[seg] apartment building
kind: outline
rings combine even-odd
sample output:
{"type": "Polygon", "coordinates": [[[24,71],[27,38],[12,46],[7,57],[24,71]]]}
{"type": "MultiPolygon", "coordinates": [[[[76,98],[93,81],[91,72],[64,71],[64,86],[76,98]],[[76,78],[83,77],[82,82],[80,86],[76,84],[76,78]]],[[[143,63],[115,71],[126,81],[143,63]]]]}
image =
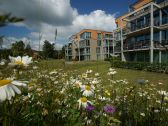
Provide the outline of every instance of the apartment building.
{"type": "Polygon", "coordinates": [[[114,45],[115,47],[113,40],[113,34],[114,33],[105,31],[88,29],[83,29],[85,30],[82,30],[78,33],[75,34],[70,37],[67,45],[65,45],[65,59],[68,60],[76,60],[81,61],[86,60],[84,61],[93,60],[103,60],[111,55],[115,54],[114,53],[114,45]]]}
{"type": "Polygon", "coordinates": [[[167,63],[168,61],[168,0],[139,0],[136,2],[129,6],[129,12],[121,16],[116,19],[117,29],[113,31],[114,35],[114,41],[116,44],[114,53],[116,54],[120,54],[122,61],[136,61],[140,62],[161,63],[167,63]]]}

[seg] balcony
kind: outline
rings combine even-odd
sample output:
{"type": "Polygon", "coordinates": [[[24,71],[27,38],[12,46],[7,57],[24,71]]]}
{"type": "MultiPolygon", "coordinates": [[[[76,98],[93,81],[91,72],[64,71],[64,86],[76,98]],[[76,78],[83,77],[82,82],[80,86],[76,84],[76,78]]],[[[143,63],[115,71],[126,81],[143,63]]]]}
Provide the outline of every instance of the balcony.
{"type": "Polygon", "coordinates": [[[161,8],[168,6],[168,0],[164,0],[159,3],[157,4],[159,4],[161,8]]]}
{"type": "Polygon", "coordinates": [[[103,37],[104,40],[113,40],[113,37],[103,37]]]}
{"type": "MultiPolygon", "coordinates": [[[[132,43],[128,43],[124,44],[124,50],[126,51],[130,51],[133,50],[131,51],[138,50],[146,50],[150,48],[150,41],[148,40],[144,41],[140,41],[132,43]]],[[[153,48],[154,46],[154,50],[155,49],[163,48],[165,44],[165,48],[167,44],[167,48],[168,46],[168,40],[166,41],[162,41],[162,43],[161,45],[159,41],[154,40],[153,44],[154,43],[153,48]]]]}
{"type": "Polygon", "coordinates": [[[69,51],[68,56],[72,56],[72,52],[70,52],[69,51]]]}
{"type": "MultiPolygon", "coordinates": [[[[90,55],[90,52],[80,52],[80,56],[81,55],[90,55]]],[[[79,56],[79,53],[77,52],[76,51],[76,55],[79,56]]]]}
{"type": "Polygon", "coordinates": [[[168,40],[162,40],[161,46],[164,47],[166,47],[167,49],[168,45],[168,40]]]}
{"type": "Polygon", "coordinates": [[[150,41],[146,40],[148,41],[142,41],[131,43],[133,44],[128,43],[124,44],[124,50],[128,50],[126,51],[131,50],[138,50],[149,49],[150,47],[150,41]]]}
{"type": "Polygon", "coordinates": [[[142,16],[149,14],[151,9],[150,10],[150,6],[147,6],[147,7],[140,10],[134,13],[127,18],[131,21],[136,19],[142,16]]]}
{"type": "Polygon", "coordinates": [[[121,47],[115,47],[114,50],[115,53],[117,53],[121,52],[121,47]]]}

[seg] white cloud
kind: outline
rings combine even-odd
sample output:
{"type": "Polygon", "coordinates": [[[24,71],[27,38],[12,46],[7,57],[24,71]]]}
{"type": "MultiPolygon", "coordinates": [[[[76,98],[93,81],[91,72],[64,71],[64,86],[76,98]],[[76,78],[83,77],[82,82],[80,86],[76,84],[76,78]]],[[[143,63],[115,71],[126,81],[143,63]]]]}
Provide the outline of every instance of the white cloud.
{"type": "Polygon", "coordinates": [[[0,5],[0,9],[2,12],[11,13],[12,11],[12,15],[13,15],[25,18],[25,23],[31,25],[35,26],[36,25],[40,26],[41,23],[44,23],[56,25],[69,25],[72,23],[73,19],[77,13],[77,11],[71,7],[70,2],[70,0],[12,0],[12,3],[11,0],[1,0],[0,5]]]}
{"type": "Polygon", "coordinates": [[[28,37],[33,41],[32,43],[33,47],[37,49],[38,48],[39,30],[42,34],[42,41],[45,40],[49,40],[50,42],[54,42],[55,32],[56,27],[58,31],[57,39],[58,47],[60,47],[67,42],[69,36],[78,32],[83,29],[93,29],[111,31],[116,27],[115,22],[115,14],[107,14],[105,11],[101,10],[96,10],[92,12],[89,14],[78,14],[77,10],[71,7],[70,2],[70,0],[40,0],[27,0],[13,0],[16,2],[12,2],[9,0],[3,0],[3,3],[1,0],[0,5],[1,10],[5,11],[9,10],[13,14],[17,16],[25,16],[26,21],[16,25],[24,25],[28,28],[35,30],[26,37],[28,37]]]}
{"type": "MultiPolygon", "coordinates": [[[[57,28],[58,33],[57,37],[57,41],[63,44],[67,42],[69,36],[78,32],[83,29],[93,29],[102,30],[111,31],[116,27],[115,22],[115,15],[113,14],[106,14],[104,11],[100,10],[96,10],[87,15],[77,15],[73,22],[72,21],[72,25],[66,26],[59,26],[57,27],[52,25],[46,24],[42,24],[41,29],[41,31],[43,35],[43,39],[46,39],[50,41],[54,41],[54,37],[55,29],[57,28]]],[[[29,36],[37,38],[39,37],[39,33],[38,32],[34,32],[29,36]]]]}

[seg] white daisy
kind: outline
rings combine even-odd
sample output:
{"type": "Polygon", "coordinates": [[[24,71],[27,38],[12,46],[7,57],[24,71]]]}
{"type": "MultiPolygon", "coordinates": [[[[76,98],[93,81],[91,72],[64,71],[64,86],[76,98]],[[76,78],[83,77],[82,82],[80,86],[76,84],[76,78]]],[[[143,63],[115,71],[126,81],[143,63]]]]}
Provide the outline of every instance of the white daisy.
{"type": "Polygon", "coordinates": [[[7,80],[0,80],[0,91],[1,93],[0,98],[0,102],[2,102],[6,100],[6,99],[9,100],[16,95],[15,94],[15,93],[20,94],[21,94],[21,92],[17,87],[17,86],[21,86],[25,87],[27,85],[24,83],[19,81],[15,81],[10,79],[5,79],[7,80]]]}
{"type": "Polygon", "coordinates": [[[83,95],[87,97],[90,96],[92,96],[95,88],[93,85],[83,85],[85,86],[81,86],[81,91],[83,91],[83,95]]]}
{"type": "Polygon", "coordinates": [[[8,64],[11,65],[15,65],[28,66],[31,62],[32,64],[32,57],[26,56],[20,57],[22,56],[14,57],[9,56],[9,58],[11,61],[12,62],[8,64]]]}
{"type": "Polygon", "coordinates": [[[87,69],[86,74],[89,74],[93,72],[92,70],[88,70],[87,69]]]}
{"type": "Polygon", "coordinates": [[[106,74],[108,75],[114,75],[118,72],[114,71],[111,71],[106,74]]]}
{"type": "Polygon", "coordinates": [[[76,80],[74,84],[74,87],[80,88],[82,86],[82,82],[78,80],[76,80]]]}
{"type": "Polygon", "coordinates": [[[168,96],[168,92],[162,90],[157,92],[161,95],[168,96]]]}
{"type": "Polygon", "coordinates": [[[101,75],[99,73],[95,73],[96,78],[97,77],[101,75]]]}
{"type": "Polygon", "coordinates": [[[85,97],[83,97],[78,100],[79,104],[79,110],[81,106],[85,108],[89,105],[87,104],[91,104],[91,102],[85,97]]]}
{"type": "Polygon", "coordinates": [[[113,75],[117,73],[118,72],[114,70],[116,69],[109,68],[109,73],[108,71],[107,75],[113,75]]]}
{"type": "Polygon", "coordinates": [[[99,82],[97,78],[94,78],[92,82],[90,83],[94,84],[98,84],[99,82]]]}
{"type": "Polygon", "coordinates": [[[2,61],[0,63],[1,66],[5,65],[5,63],[6,62],[2,61]]]}

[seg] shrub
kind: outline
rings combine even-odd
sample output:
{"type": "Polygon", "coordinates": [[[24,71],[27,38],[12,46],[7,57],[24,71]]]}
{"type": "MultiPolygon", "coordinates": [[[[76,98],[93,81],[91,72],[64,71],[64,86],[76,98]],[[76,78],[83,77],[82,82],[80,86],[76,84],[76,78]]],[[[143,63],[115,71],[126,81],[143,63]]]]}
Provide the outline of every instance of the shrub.
{"type": "Polygon", "coordinates": [[[153,63],[153,64],[146,62],[125,62],[117,60],[112,61],[111,59],[110,63],[111,62],[112,67],[123,68],[127,69],[140,70],[148,71],[149,72],[153,72],[164,73],[168,74],[168,64],[153,63]]]}

